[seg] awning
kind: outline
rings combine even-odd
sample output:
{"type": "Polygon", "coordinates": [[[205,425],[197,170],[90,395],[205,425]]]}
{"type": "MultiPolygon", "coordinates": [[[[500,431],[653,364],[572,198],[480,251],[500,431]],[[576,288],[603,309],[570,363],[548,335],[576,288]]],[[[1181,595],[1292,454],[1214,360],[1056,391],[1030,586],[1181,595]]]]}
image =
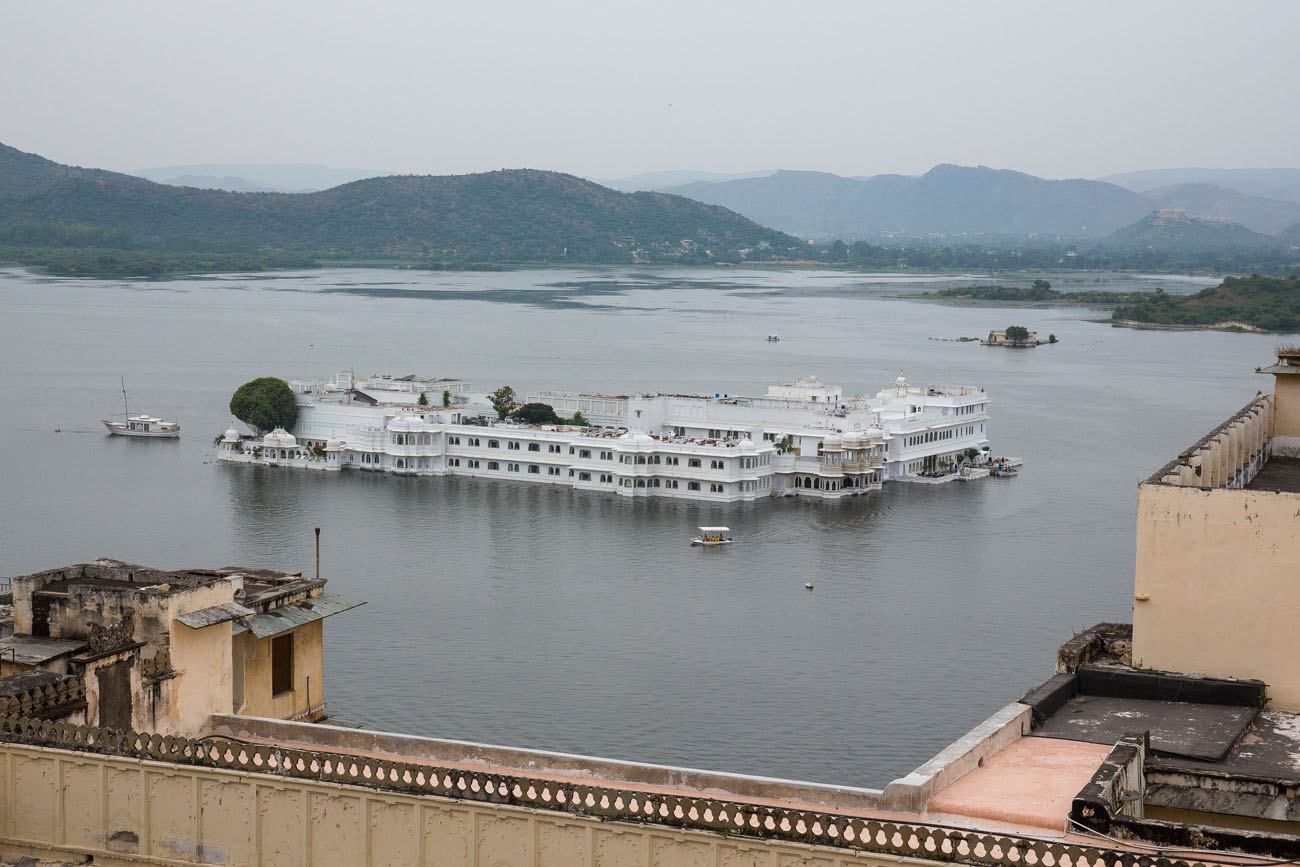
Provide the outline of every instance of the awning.
{"type": "Polygon", "coordinates": [[[324,594],[298,603],[279,607],[265,613],[256,614],[245,621],[235,624],[233,631],[235,635],[249,630],[258,640],[284,633],[306,624],[364,605],[364,601],[353,600],[336,594],[324,594]]]}
{"type": "Polygon", "coordinates": [[[198,629],[227,622],[241,618],[256,615],[255,611],[239,604],[234,602],[227,602],[186,613],[176,618],[179,622],[193,629],[198,629]]]}

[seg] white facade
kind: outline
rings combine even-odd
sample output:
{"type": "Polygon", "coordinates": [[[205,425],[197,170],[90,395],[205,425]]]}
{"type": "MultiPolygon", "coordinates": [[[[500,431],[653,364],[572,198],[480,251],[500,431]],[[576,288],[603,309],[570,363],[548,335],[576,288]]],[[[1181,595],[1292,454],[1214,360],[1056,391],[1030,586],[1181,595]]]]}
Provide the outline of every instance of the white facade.
{"type": "Polygon", "coordinates": [[[539,391],[524,400],[551,404],[562,417],[580,411],[593,427],[465,423],[491,412],[465,381],[378,377],[354,385],[349,373],[325,383],[293,382],[300,403],[296,437],[278,429],[260,440],[229,431],[218,442],[220,460],[325,470],[359,469],[409,475],[451,475],[519,480],[623,495],[671,497],[730,502],[780,495],[836,499],[880,489],[885,479],[959,479],[958,467],[982,464],[987,458],[988,396],[974,386],[912,386],[902,377],[872,398],[845,398],[842,389],[811,377],[770,387],[763,397],[679,395],[627,396],[539,391]]]}

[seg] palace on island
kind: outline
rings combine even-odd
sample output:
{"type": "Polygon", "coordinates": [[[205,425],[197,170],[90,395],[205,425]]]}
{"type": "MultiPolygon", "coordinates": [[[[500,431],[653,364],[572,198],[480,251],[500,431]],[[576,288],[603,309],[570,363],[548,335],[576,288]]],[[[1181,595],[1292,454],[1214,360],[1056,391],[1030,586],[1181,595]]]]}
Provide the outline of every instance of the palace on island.
{"type": "Polygon", "coordinates": [[[987,476],[989,397],[981,387],[965,385],[913,385],[903,376],[873,396],[846,397],[841,387],[809,377],[769,387],[762,396],[664,394],[625,395],[548,391],[527,394],[525,402],[549,404],[561,416],[579,415],[587,424],[526,424],[498,420],[487,399],[464,380],[382,376],[361,380],[344,371],[325,381],[290,380],[299,405],[294,432],[278,429],[261,436],[249,436],[232,427],[216,443],[222,461],[334,471],[354,469],[422,476],[451,475],[519,480],[636,497],[668,497],[730,502],[791,495],[833,500],[881,489],[885,481],[939,482],[987,476]]]}

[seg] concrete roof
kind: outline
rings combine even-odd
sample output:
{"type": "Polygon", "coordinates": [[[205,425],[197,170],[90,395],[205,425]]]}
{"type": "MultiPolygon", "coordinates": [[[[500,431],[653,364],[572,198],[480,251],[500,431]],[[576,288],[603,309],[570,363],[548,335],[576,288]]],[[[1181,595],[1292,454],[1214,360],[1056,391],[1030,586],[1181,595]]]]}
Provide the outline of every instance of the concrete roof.
{"type": "Polygon", "coordinates": [[[1300,493],[1300,459],[1287,457],[1272,456],[1263,466],[1251,482],[1245,486],[1247,490],[1293,493],[1300,493]]]}
{"type": "Polygon", "coordinates": [[[6,656],[18,664],[29,665],[39,665],[62,656],[74,654],[87,647],[86,642],[78,639],[61,639],[23,635],[14,635],[0,641],[0,656],[6,656]]]}

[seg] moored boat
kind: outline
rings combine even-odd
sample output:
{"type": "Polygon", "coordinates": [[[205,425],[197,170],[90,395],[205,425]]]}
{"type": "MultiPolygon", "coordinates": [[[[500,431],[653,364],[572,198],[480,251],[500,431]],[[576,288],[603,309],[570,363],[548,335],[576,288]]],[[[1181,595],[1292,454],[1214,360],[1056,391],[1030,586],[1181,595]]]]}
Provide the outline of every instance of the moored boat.
{"type": "Polygon", "coordinates": [[[164,420],[155,416],[143,415],[130,416],[128,398],[123,379],[122,388],[124,406],[123,419],[104,418],[100,421],[112,435],[152,438],[175,438],[180,436],[181,426],[178,422],[164,420]]]}
{"type": "Polygon", "coordinates": [[[701,546],[706,547],[732,544],[733,540],[729,535],[731,531],[728,527],[702,526],[698,528],[700,535],[691,538],[690,542],[691,546],[701,546]]]}

